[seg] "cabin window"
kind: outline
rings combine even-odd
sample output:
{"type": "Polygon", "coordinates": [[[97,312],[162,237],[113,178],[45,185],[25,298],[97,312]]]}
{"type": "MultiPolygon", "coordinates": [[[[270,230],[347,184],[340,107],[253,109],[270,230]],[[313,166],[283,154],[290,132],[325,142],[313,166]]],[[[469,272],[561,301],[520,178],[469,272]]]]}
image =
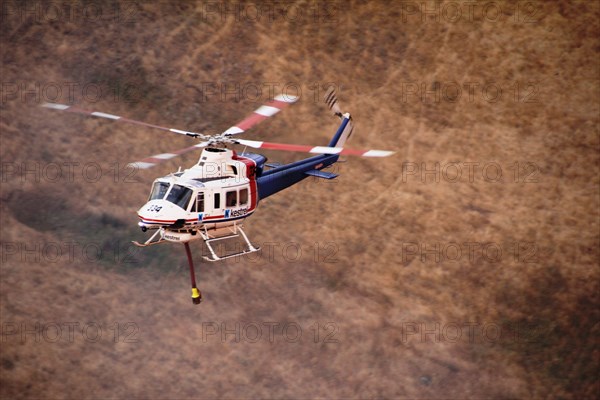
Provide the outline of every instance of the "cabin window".
{"type": "Polygon", "coordinates": [[[199,192],[197,198],[197,211],[200,212],[204,212],[204,192],[199,192]]]}
{"type": "Polygon", "coordinates": [[[248,200],[248,189],[241,189],[239,192],[239,203],[240,205],[244,205],[247,204],[248,200]]]}
{"type": "Polygon", "coordinates": [[[155,182],[153,187],[151,193],[149,200],[162,199],[164,198],[167,191],[169,187],[169,184],[164,182],[155,182]]]}
{"type": "Polygon", "coordinates": [[[220,193],[215,193],[214,196],[214,209],[217,209],[221,208],[220,203],[220,193]]]}
{"type": "Polygon", "coordinates": [[[237,204],[237,191],[230,191],[226,193],[226,207],[235,207],[237,204]]]}
{"type": "Polygon", "coordinates": [[[199,192],[196,198],[192,200],[192,207],[190,211],[194,213],[195,212],[204,212],[204,192],[199,192]]]}
{"type": "Polygon", "coordinates": [[[188,188],[178,185],[173,185],[167,196],[166,200],[171,202],[184,209],[186,209],[190,199],[192,195],[192,190],[188,188]]]}

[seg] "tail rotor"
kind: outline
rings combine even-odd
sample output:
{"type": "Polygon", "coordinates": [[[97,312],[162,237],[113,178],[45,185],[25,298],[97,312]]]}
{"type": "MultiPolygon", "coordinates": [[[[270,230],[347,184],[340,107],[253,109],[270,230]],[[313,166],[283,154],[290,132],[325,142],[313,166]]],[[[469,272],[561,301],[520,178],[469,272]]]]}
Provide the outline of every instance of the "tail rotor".
{"type": "Polygon", "coordinates": [[[327,105],[334,115],[335,115],[341,118],[343,117],[343,115],[339,106],[337,96],[334,88],[330,86],[324,97],[324,99],[327,105]]]}
{"type": "Polygon", "coordinates": [[[324,97],[325,102],[334,115],[339,117],[342,121],[342,124],[328,145],[330,147],[343,147],[352,134],[354,128],[350,114],[348,113],[343,114],[339,105],[336,93],[334,88],[330,86],[324,97]]]}

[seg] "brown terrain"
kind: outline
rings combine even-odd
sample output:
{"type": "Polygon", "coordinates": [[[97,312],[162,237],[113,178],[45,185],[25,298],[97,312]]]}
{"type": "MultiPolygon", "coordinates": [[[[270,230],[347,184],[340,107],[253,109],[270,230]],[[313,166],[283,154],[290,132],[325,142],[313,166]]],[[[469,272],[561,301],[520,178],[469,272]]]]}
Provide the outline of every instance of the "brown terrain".
{"type": "MultiPolygon", "coordinates": [[[[298,2],[129,2],[81,1],[69,11],[67,2],[3,2],[1,31],[1,288],[0,396],[7,399],[206,398],[373,398],[440,399],[527,398],[588,399],[600,397],[599,225],[600,7],[596,1],[490,2],[298,2]],[[127,163],[194,144],[196,140],[155,130],[40,108],[43,101],[66,103],[166,126],[209,133],[220,133],[269,99],[269,88],[301,96],[297,104],[245,134],[244,138],[325,146],[338,124],[320,100],[329,85],[335,85],[343,110],[352,113],[357,128],[347,147],[396,150],[395,156],[379,160],[349,157],[333,169],[342,175],[334,181],[307,180],[263,201],[245,226],[251,240],[263,248],[261,253],[217,263],[200,262],[204,247],[197,241],[192,246],[204,302],[193,306],[184,246],[168,244],[138,250],[129,243],[147,237],[138,229],[136,211],[145,202],[153,179],[194,163],[199,153],[191,153],[146,171],[128,170],[127,163]]],[[[291,162],[304,154],[264,151],[270,161],[291,162]]]]}

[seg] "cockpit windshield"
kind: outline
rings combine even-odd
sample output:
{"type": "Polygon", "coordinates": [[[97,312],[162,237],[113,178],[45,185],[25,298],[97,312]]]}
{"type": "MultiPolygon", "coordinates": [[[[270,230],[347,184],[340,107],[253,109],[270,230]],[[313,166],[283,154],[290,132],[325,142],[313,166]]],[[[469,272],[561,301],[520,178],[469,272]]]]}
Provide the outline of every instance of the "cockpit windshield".
{"type": "Polygon", "coordinates": [[[188,204],[192,194],[192,190],[188,188],[178,185],[173,185],[173,186],[168,195],[166,199],[167,201],[171,202],[184,209],[187,209],[188,204]]]}
{"type": "Polygon", "coordinates": [[[152,190],[149,200],[162,199],[164,198],[167,191],[169,187],[169,184],[164,182],[155,182],[153,187],[152,190]]]}

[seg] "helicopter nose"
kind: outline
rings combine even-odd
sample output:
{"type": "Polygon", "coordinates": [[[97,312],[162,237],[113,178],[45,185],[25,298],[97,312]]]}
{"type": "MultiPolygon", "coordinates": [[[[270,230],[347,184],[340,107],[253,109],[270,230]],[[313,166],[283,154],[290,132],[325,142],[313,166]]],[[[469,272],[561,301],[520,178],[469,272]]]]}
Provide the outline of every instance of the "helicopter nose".
{"type": "Polygon", "coordinates": [[[143,229],[141,230],[161,227],[174,224],[178,219],[185,218],[185,214],[184,210],[172,203],[165,200],[151,200],[139,209],[137,213],[140,219],[139,226],[143,229]]]}

